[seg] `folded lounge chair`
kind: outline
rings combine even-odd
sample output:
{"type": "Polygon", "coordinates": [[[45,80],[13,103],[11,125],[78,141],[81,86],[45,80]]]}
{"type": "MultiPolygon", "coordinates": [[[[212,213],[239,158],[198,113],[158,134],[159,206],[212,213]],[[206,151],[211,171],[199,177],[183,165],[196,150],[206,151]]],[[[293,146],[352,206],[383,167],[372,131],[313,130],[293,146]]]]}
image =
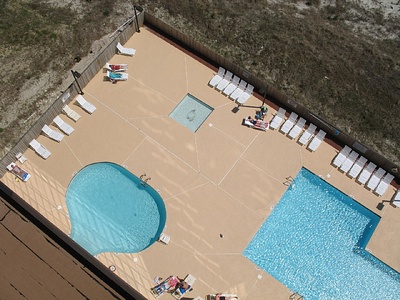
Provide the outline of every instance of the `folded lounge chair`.
{"type": "Polygon", "coordinates": [[[126,73],[119,73],[108,71],[107,72],[107,77],[111,82],[124,81],[128,80],[129,75],[126,73]]]}
{"type": "Polygon", "coordinates": [[[335,158],[332,163],[335,167],[339,167],[343,164],[347,157],[350,153],[352,149],[347,145],[345,145],[345,147],[339,152],[335,158]]]}
{"type": "Polygon", "coordinates": [[[126,72],[128,69],[128,64],[114,64],[106,63],[106,69],[113,72],[126,72]]]}
{"type": "Polygon", "coordinates": [[[364,166],[367,161],[366,157],[360,156],[354,164],[348,173],[348,175],[352,178],[356,178],[360,173],[364,166]]]}
{"type": "Polygon", "coordinates": [[[176,286],[179,282],[178,278],[172,275],[154,287],[150,290],[152,294],[156,297],[158,297],[164,294],[164,293],[172,291],[176,286]]]}
{"type": "Polygon", "coordinates": [[[387,190],[390,185],[391,182],[394,178],[393,174],[387,173],[382,179],[379,183],[375,190],[376,193],[380,196],[382,196],[387,190]]]}
{"type": "Polygon", "coordinates": [[[51,155],[51,152],[48,150],[35,139],[33,139],[29,144],[35,151],[38,154],[43,158],[46,159],[51,155]]]}
{"type": "Polygon", "coordinates": [[[91,114],[96,110],[96,107],[91,103],[87,101],[86,100],[82,95],[78,95],[76,99],[77,103],[86,111],[91,114]]]}
{"type": "Polygon", "coordinates": [[[213,77],[209,82],[209,84],[211,87],[215,87],[224,77],[225,73],[225,69],[221,67],[219,67],[218,73],[215,75],[213,77]]]}
{"type": "Polygon", "coordinates": [[[306,121],[304,118],[300,117],[299,119],[292,129],[289,131],[288,136],[293,139],[297,138],[303,129],[305,125],[306,121]]]}
{"type": "Polygon", "coordinates": [[[22,153],[18,153],[16,156],[16,157],[21,164],[23,164],[27,159],[22,153]]]}
{"type": "Polygon", "coordinates": [[[292,112],[288,119],[287,119],[281,127],[280,130],[282,133],[287,134],[294,125],[296,121],[298,116],[297,113],[293,112],[292,112]]]}
{"type": "Polygon", "coordinates": [[[233,77],[233,73],[229,71],[226,71],[224,78],[214,87],[219,91],[221,91],[223,90],[228,86],[231,81],[233,77]]]}
{"type": "Polygon", "coordinates": [[[324,139],[326,134],[326,132],[322,130],[319,130],[319,131],[311,141],[309,145],[306,147],[311,151],[316,151],[317,149],[320,145],[324,139]]]}
{"type": "Polygon", "coordinates": [[[361,183],[361,184],[365,184],[368,181],[376,167],[376,164],[372,163],[374,162],[369,162],[369,164],[362,170],[360,175],[358,176],[357,181],[361,183]]]}
{"type": "Polygon", "coordinates": [[[56,140],[54,141],[60,142],[64,137],[65,136],[61,133],[57,131],[52,129],[47,125],[45,124],[42,128],[42,132],[51,139],[56,140]]]}
{"type": "Polygon", "coordinates": [[[253,94],[254,86],[253,86],[250,84],[248,84],[245,90],[236,100],[236,101],[239,105],[243,105],[251,96],[253,94]]]}
{"type": "Polygon", "coordinates": [[[28,172],[23,169],[15,164],[16,163],[11,163],[11,164],[7,166],[7,168],[10,172],[21,180],[25,182],[28,181],[31,176],[28,172]]]}
{"type": "Polygon", "coordinates": [[[69,124],[65,122],[58,116],[56,116],[53,121],[55,121],[54,122],[60,130],[62,130],[66,135],[70,135],[74,130],[74,128],[69,125],[69,124]]]}
{"type": "Polygon", "coordinates": [[[371,190],[373,190],[376,188],[380,181],[383,176],[386,172],[384,169],[380,168],[378,168],[378,170],[373,173],[366,186],[371,190]]]}
{"type": "Polygon", "coordinates": [[[235,74],[232,80],[228,85],[222,92],[223,94],[227,96],[231,94],[238,86],[240,81],[240,78],[237,76],[235,74]]]}
{"type": "Polygon", "coordinates": [[[285,114],[286,110],[282,108],[279,108],[278,112],[276,114],[273,118],[270,123],[270,127],[273,129],[277,129],[281,124],[285,116],[285,114]]]}
{"type": "Polygon", "coordinates": [[[247,86],[247,82],[243,80],[241,80],[238,87],[232,92],[229,96],[230,99],[235,100],[244,93],[245,90],[247,86]]]}
{"type": "Polygon", "coordinates": [[[120,42],[118,42],[116,48],[117,46],[117,49],[119,53],[120,54],[124,55],[133,56],[135,54],[136,50],[132,48],[126,48],[121,45],[120,42]]]}
{"type": "Polygon", "coordinates": [[[255,122],[251,122],[251,119],[246,118],[244,119],[243,120],[243,125],[245,125],[251,128],[257,129],[265,131],[269,128],[269,123],[261,120],[255,120],[255,122]]]}
{"type": "Polygon", "coordinates": [[[359,155],[356,151],[351,151],[351,152],[340,167],[340,170],[344,172],[345,173],[347,173],[351,168],[355,162],[359,155]]]}
{"type": "Polygon", "coordinates": [[[162,243],[166,244],[166,245],[170,242],[170,238],[171,239],[169,235],[165,233],[161,233],[161,234],[158,240],[159,241],[162,243]]]}
{"type": "Polygon", "coordinates": [[[172,294],[173,297],[177,299],[181,299],[187,292],[192,290],[192,287],[196,280],[196,279],[193,275],[189,274],[188,274],[181,283],[177,285],[177,287],[173,293],[172,294]]]}
{"type": "Polygon", "coordinates": [[[80,118],[81,117],[77,112],[72,109],[67,105],[66,104],[63,108],[63,112],[71,119],[75,122],[77,122],[80,118]]]}

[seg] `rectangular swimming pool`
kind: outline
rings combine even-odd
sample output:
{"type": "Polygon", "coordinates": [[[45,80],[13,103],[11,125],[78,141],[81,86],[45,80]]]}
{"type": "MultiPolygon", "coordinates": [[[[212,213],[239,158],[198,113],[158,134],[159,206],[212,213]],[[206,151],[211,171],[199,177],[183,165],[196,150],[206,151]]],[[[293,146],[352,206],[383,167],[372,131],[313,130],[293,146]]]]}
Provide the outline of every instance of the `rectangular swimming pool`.
{"type": "Polygon", "coordinates": [[[389,267],[364,249],[381,218],[303,167],[279,202],[244,251],[243,255],[252,261],[258,266],[284,284],[293,291],[308,299],[399,299],[400,291],[400,278],[399,273],[389,267]]]}

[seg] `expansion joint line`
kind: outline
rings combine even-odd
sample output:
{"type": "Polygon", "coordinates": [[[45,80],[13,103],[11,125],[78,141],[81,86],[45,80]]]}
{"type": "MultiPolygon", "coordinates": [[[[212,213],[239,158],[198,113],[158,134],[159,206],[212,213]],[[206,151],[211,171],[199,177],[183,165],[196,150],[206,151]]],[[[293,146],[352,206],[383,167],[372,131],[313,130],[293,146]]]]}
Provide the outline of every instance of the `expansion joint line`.
{"type": "Polygon", "coordinates": [[[80,161],[78,157],[70,146],[66,140],[66,144],[69,149],[78,162],[82,167],[84,166],[82,162],[80,161]]]}
{"type": "Polygon", "coordinates": [[[258,137],[260,133],[260,131],[247,146],[242,153],[235,162],[232,166],[223,177],[217,185],[218,186],[222,185],[221,184],[225,179],[231,172],[232,170],[237,164],[240,159],[242,159],[243,156],[249,148],[254,142],[257,138],[258,137]]]}

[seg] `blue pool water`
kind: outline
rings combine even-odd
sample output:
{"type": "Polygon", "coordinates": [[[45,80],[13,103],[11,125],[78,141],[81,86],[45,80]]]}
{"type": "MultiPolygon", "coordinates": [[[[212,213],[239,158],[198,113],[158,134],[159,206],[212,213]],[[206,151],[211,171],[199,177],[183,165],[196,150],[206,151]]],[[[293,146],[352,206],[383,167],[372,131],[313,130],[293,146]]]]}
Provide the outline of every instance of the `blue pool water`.
{"type": "Polygon", "coordinates": [[[400,277],[398,273],[366,251],[365,247],[369,240],[379,221],[379,217],[314,174],[303,168],[299,173],[274,209],[244,251],[243,255],[284,284],[293,291],[298,293],[306,299],[372,299],[400,299],[400,277]]]}
{"type": "Polygon", "coordinates": [[[96,163],[87,166],[77,173],[72,180],[67,190],[66,199],[72,227],[71,238],[93,255],[104,252],[134,253],[142,251],[157,240],[165,226],[166,218],[166,211],[164,203],[159,194],[150,185],[142,186],[139,179],[124,168],[114,163],[96,163]]]}
{"type": "Polygon", "coordinates": [[[169,116],[179,123],[183,125],[195,133],[198,129],[204,122],[214,109],[190,94],[187,94],[179,104],[175,108],[170,114],[169,116]]]}

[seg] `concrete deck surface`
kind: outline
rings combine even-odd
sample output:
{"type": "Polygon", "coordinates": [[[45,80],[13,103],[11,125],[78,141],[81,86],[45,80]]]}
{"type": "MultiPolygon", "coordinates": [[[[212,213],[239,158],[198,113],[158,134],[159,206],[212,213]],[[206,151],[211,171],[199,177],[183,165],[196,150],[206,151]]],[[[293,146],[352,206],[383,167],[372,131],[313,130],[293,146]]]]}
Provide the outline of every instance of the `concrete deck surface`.
{"type": "MultiPolygon", "coordinates": [[[[65,202],[67,187],[75,173],[90,163],[108,161],[120,164],[137,176],[145,172],[152,179],[148,183],[161,193],[167,209],[167,232],[172,238],[168,245],[156,243],[141,253],[132,254],[104,253],[96,257],[107,266],[116,265],[116,273],[149,299],[153,298],[149,291],[155,276],[166,277],[173,274],[182,277],[191,272],[197,279],[193,289],[186,297],[204,296],[216,292],[237,293],[241,299],[265,299],[265,294],[271,299],[288,299],[291,291],[242,255],[244,249],[287,189],[284,183],[288,176],[295,177],[302,165],[382,217],[368,247],[373,254],[400,272],[399,247],[400,210],[385,202],[382,211],[375,208],[383,200],[390,200],[396,190],[392,187],[380,198],[333,167],[331,163],[340,148],[332,142],[323,142],[316,152],[312,152],[276,130],[258,131],[241,125],[242,119],[254,114],[261,100],[253,96],[236,112],[236,104],[206,84],[217,71],[145,28],[135,35],[123,46],[135,48],[137,53],[132,57],[116,55],[110,63],[128,63],[129,81],[113,84],[104,80],[105,72],[100,71],[84,89],[84,98],[98,108],[91,116],[73,103],[69,105],[83,117],[76,123],[61,114],[61,117],[75,128],[75,132],[58,143],[41,135],[36,139],[53,153],[46,161],[29,149],[24,154],[29,160],[22,165],[33,176],[27,183],[16,182],[10,172],[0,179],[64,232],[69,234],[71,227],[65,202]],[[195,134],[167,116],[188,92],[215,109],[195,134]]],[[[269,110],[265,120],[270,120],[278,107],[268,100],[269,110]]]]}

